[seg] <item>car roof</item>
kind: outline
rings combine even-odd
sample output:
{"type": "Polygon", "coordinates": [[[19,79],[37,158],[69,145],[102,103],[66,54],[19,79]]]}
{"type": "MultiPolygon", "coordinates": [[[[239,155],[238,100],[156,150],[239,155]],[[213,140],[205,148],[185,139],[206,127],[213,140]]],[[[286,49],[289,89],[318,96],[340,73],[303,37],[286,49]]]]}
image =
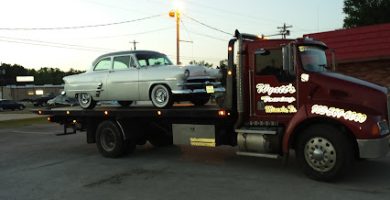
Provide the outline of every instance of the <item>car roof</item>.
{"type": "Polygon", "coordinates": [[[102,55],[95,59],[92,64],[93,64],[93,66],[101,59],[107,57],[118,55],[133,54],[138,54],[136,53],[145,54],[159,54],[166,55],[164,54],[156,51],[146,50],[134,50],[132,51],[121,51],[113,52],[105,54],[102,55]]]}

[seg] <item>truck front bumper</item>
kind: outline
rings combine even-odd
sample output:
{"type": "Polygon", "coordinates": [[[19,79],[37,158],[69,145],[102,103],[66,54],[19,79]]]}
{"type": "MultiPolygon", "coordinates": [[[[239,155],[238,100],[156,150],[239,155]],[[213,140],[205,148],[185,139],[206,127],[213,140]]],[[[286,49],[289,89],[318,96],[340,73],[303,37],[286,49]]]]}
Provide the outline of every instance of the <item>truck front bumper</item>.
{"type": "Polygon", "coordinates": [[[360,154],[360,158],[377,158],[386,156],[390,149],[390,134],[385,137],[376,139],[357,139],[360,154]]]}

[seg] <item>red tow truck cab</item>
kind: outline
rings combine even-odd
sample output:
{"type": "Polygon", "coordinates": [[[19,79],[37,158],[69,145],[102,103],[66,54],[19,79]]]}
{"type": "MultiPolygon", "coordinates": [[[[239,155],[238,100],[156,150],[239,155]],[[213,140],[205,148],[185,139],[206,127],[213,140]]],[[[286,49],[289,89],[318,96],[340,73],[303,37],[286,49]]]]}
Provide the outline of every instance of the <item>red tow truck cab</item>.
{"type": "Polygon", "coordinates": [[[353,160],[357,158],[375,158],[385,156],[389,150],[389,128],[390,98],[388,89],[359,79],[332,72],[326,58],[327,47],[324,43],[307,38],[302,38],[295,40],[265,40],[249,34],[242,34],[236,31],[234,38],[229,41],[228,50],[228,65],[224,72],[225,94],[216,100],[221,108],[215,105],[199,107],[185,106],[177,106],[167,109],[160,109],[144,106],[132,106],[128,108],[114,107],[102,107],[91,110],[85,110],[78,108],[65,108],[41,110],[35,110],[36,113],[49,115],[49,121],[64,124],[65,133],[68,126],[81,130],[86,130],[87,143],[96,143],[100,153],[107,157],[119,157],[134,150],[136,144],[143,144],[147,141],[156,146],[171,145],[169,144],[213,147],[221,145],[237,146],[237,155],[273,158],[288,158],[290,150],[295,150],[296,157],[306,175],[313,179],[326,181],[338,178],[350,169],[353,160]]]}
{"type": "Polygon", "coordinates": [[[237,91],[225,101],[227,109],[237,110],[237,118],[235,128],[237,135],[239,150],[238,154],[256,156],[275,157],[281,154],[287,155],[292,148],[296,150],[298,160],[300,160],[306,174],[315,179],[328,180],[348,169],[351,160],[357,157],[364,158],[375,158],[385,156],[389,150],[389,93],[387,88],[362,80],[336,73],[331,71],[326,56],[327,47],[324,43],[308,38],[302,38],[295,40],[265,40],[249,34],[240,34],[237,30],[234,38],[229,42],[229,60],[227,84],[227,91],[237,91]],[[235,97],[236,101],[228,101],[235,97]]]}

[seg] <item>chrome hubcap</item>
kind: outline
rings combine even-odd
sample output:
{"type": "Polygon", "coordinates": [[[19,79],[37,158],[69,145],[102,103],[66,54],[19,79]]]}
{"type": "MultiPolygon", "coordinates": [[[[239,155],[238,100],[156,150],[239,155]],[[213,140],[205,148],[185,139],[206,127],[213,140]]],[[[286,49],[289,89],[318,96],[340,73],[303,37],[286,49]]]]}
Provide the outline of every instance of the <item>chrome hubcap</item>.
{"type": "Polygon", "coordinates": [[[88,104],[90,101],[90,95],[88,94],[80,94],[81,96],[81,103],[84,104],[88,104]]]}
{"type": "Polygon", "coordinates": [[[321,172],[326,172],[332,170],[336,163],[336,151],[334,147],[330,141],[324,138],[320,137],[315,137],[313,138],[312,138],[306,143],[304,152],[306,161],[314,170],[321,172]]]}
{"type": "Polygon", "coordinates": [[[158,89],[157,90],[155,93],[155,99],[157,102],[157,103],[161,104],[165,103],[168,97],[167,91],[162,88],[158,89]]]}

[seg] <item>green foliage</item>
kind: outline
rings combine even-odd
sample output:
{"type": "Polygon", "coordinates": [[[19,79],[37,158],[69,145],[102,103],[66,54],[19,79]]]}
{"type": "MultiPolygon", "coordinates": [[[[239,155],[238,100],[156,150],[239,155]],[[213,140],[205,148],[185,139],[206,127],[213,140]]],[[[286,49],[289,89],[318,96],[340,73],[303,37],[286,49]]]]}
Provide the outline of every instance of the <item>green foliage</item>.
{"type": "Polygon", "coordinates": [[[57,68],[49,68],[45,67],[38,70],[32,69],[27,69],[22,66],[16,64],[12,65],[4,63],[2,63],[0,67],[0,75],[1,85],[8,85],[17,84],[16,80],[16,76],[34,76],[34,83],[30,83],[32,84],[41,85],[46,84],[50,84],[59,85],[64,83],[62,79],[64,76],[81,73],[84,71],[76,70],[71,68],[69,71],[65,72],[57,68]]]}
{"type": "Polygon", "coordinates": [[[199,61],[193,60],[189,62],[189,64],[194,65],[198,65],[205,66],[209,68],[210,68],[214,65],[203,60],[201,61],[199,61]]]}
{"type": "Polygon", "coordinates": [[[225,60],[221,60],[219,64],[220,66],[218,67],[222,68],[226,68],[228,65],[228,59],[223,59],[225,60]]]}
{"type": "Polygon", "coordinates": [[[349,28],[368,25],[386,23],[390,22],[390,0],[344,0],[344,6],[343,11],[346,15],[344,22],[344,28],[349,28]]]}

